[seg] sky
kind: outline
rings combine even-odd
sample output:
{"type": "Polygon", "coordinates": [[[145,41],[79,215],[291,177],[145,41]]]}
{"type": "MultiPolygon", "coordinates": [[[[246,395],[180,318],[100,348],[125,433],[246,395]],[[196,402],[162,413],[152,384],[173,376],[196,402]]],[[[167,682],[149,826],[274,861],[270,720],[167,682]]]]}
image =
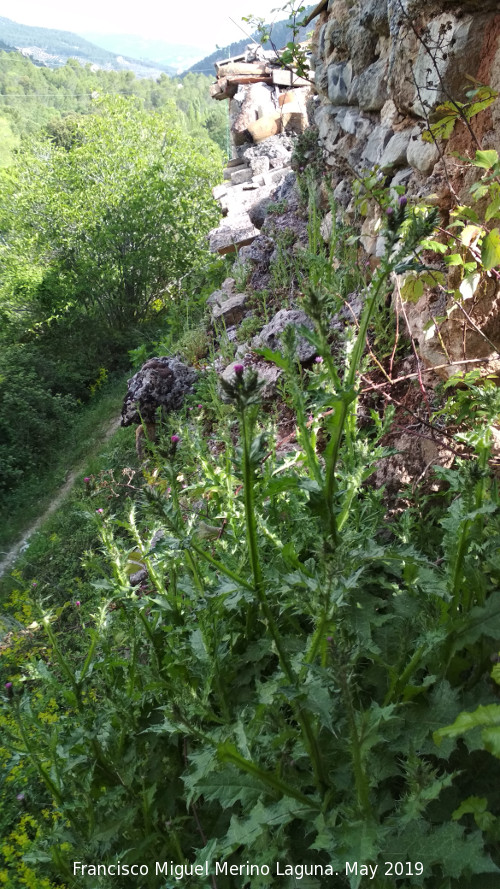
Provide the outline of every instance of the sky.
{"type": "Polygon", "coordinates": [[[244,34],[240,27],[250,30],[241,18],[250,14],[266,18],[266,20],[281,19],[288,16],[281,13],[272,15],[270,10],[284,6],[286,0],[187,0],[101,0],[85,0],[79,3],[62,0],[0,0],[0,15],[24,24],[71,31],[81,34],[87,31],[118,34],[134,34],[167,42],[195,46],[210,52],[218,45],[223,46],[243,38],[244,34]]]}

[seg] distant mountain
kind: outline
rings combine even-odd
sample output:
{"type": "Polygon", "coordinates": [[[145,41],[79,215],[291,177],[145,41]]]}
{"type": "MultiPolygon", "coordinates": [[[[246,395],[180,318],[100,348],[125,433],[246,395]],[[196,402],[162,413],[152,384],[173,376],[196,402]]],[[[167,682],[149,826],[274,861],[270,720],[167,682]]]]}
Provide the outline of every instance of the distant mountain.
{"type": "Polygon", "coordinates": [[[97,45],[111,52],[132,57],[149,63],[153,63],[171,68],[178,72],[191,66],[205,54],[206,49],[187,45],[167,43],[161,40],[144,38],[136,35],[118,34],[104,34],[97,32],[83,32],[83,36],[97,45]]]}
{"type": "Polygon", "coordinates": [[[15,51],[13,47],[9,45],[2,40],[0,40],[0,51],[5,52],[11,52],[15,51]]]}
{"type": "Polygon", "coordinates": [[[143,61],[114,53],[99,47],[71,32],[24,25],[0,16],[0,43],[4,43],[10,51],[14,48],[37,63],[52,68],[62,67],[70,57],[77,60],[83,65],[90,64],[96,68],[107,70],[131,70],[137,77],[158,78],[162,73],[173,74],[177,73],[173,67],[143,61]]]}
{"type": "MultiPolygon", "coordinates": [[[[256,31],[251,37],[247,37],[219,49],[197,62],[188,69],[189,71],[207,74],[215,74],[215,62],[243,54],[247,46],[254,41],[259,42],[258,35],[256,31]]],[[[293,34],[289,20],[281,20],[272,24],[271,41],[262,44],[265,50],[271,50],[274,46],[278,49],[285,47],[287,43],[293,39],[293,34]]],[[[313,27],[310,23],[307,27],[300,29],[298,36],[298,41],[304,41],[313,27]]],[[[308,14],[314,7],[310,6],[305,9],[304,15],[308,14]]]]}

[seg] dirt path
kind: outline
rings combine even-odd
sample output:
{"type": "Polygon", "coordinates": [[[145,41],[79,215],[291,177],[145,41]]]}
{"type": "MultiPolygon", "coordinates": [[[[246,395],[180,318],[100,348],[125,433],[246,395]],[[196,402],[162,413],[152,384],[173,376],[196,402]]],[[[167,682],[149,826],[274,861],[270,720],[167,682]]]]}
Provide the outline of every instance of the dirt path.
{"type": "MultiPolygon", "coordinates": [[[[78,476],[84,470],[85,466],[88,461],[88,457],[77,466],[77,467],[70,471],[64,484],[41,516],[24,532],[22,536],[7,552],[0,563],[0,578],[12,568],[16,561],[20,553],[28,543],[31,537],[59,507],[71,491],[78,476]]],[[[104,429],[102,441],[104,442],[108,440],[120,426],[120,417],[113,419],[109,425],[104,429]]]]}

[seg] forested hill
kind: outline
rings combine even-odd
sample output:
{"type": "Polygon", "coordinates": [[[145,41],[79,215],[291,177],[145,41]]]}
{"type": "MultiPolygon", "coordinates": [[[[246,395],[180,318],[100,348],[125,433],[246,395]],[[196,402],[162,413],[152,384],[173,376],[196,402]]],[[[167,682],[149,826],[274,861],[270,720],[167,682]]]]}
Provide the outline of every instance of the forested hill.
{"type": "Polygon", "coordinates": [[[6,44],[7,48],[14,48],[36,61],[53,69],[62,66],[71,58],[77,59],[82,65],[90,64],[106,70],[131,71],[139,77],[157,77],[162,73],[175,74],[175,69],[158,63],[152,63],[122,56],[97,46],[72,32],[25,25],[0,16],[0,41],[6,44]]]}
{"type": "Polygon", "coordinates": [[[0,51],[3,52],[14,52],[15,48],[10,46],[2,40],[0,40],[0,51]]]}
{"type": "Polygon", "coordinates": [[[2,136],[0,147],[0,166],[8,164],[14,138],[36,133],[42,127],[48,127],[51,134],[61,138],[66,124],[61,120],[68,115],[86,114],[92,111],[96,98],[108,95],[136,96],[146,110],[161,109],[167,102],[174,102],[188,131],[194,134],[206,132],[225,150],[227,139],[227,110],[224,103],[214,103],[209,96],[209,78],[201,74],[191,74],[181,80],[162,74],[157,80],[138,78],[130,71],[93,71],[89,66],[83,67],[73,59],[56,70],[35,65],[17,52],[0,52],[0,132],[2,136]]]}
{"type": "MultiPolygon", "coordinates": [[[[239,40],[218,49],[192,66],[188,71],[209,74],[214,72],[214,63],[220,60],[236,56],[243,53],[248,45],[254,40],[260,44],[259,33],[255,31],[252,34],[239,40]]],[[[270,40],[263,43],[263,48],[267,50],[284,47],[288,42],[293,40],[293,33],[289,18],[273,23],[271,30],[270,40]]],[[[300,29],[296,39],[303,42],[313,25],[309,25],[300,29]]],[[[311,6],[306,8],[304,15],[308,14],[313,7],[311,6]]]]}

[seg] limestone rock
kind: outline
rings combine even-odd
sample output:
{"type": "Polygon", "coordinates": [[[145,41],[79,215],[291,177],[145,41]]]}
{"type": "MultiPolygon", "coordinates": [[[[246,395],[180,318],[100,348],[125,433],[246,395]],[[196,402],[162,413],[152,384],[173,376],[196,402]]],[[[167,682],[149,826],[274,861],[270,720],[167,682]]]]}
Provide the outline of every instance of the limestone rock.
{"type": "Polygon", "coordinates": [[[398,192],[394,191],[395,187],[400,186],[406,187],[413,173],[413,167],[407,167],[397,171],[391,181],[391,191],[392,197],[398,196],[398,192]]]}
{"type": "Polygon", "coordinates": [[[348,50],[347,41],[347,31],[348,21],[341,22],[338,18],[331,16],[324,26],[320,38],[322,55],[327,58],[336,50],[346,54],[348,50]]]}
{"type": "Polygon", "coordinates": [[[269,162],[270,169],[277,169],[289,165],[293,146],[292,139],[288,136],[284,134],[274,136],[266,140],[264,144],[253,146],[246,149],[244,153],[245,160],[250,164],[254,158],[268,157],[269,162]]]}
{"type": "Polygon", "coordinates": [[[349,181],[345,179],[342,179],[334,190],[334,199],[339,206],[346,210],[350,203],[353,197],[353,193],[351,185],[349,181]]]}
{"type": "Polygon", "coordinates": [[[343,62],[330,65],[328,69],[328,97],[333,105],[348,105],[349,90],[351,86],[353,71],[351,62],[343,62]]]}
{"type": "Polygon", "coordinates": [[[224,289],[219,289],[214,291],[208,296],[206,301],[208,306],[213,306],[220,305],[227,299],[229,295],[224,289]]]}
{"type": "Polygon", "coordinates": [[[252,204],[248,211],[251,220],[254,226],[260,230],[264,223],[270,206],[272,206],[274,202],[272,194],[268,194],[252,204]]]}
{"type": "Polygon", "coordinates": [[[362,72],[375,61],[375,50],[377,42],[377,35],[363,26],[358,17],[354,16],[349,25],[347,31],[346,40],[353,69],[353,74],[358,74],[362,72]]]}
{"type": "Polygon", "coordinates": [[[264,174],[269,171],[270,165],[270,161],[268,156],[261,156],[259,157],[250,157],[249,162],[252,173],[255,176],[260,174],[264,174]]]}
{"type": "Polygon", "coordinates": [[[230,177],[232,185],[237,185],[250,180],[253,178],[253,174],[252,170],[245,166],[238,168],[232,172],[230,177]]]}
{"type": "Polygon", "coordinates": [[[411,334],[418,343],[420,355],[428,368],[437,368],[436,373],[443,379],[448,379],[456,373],[479,369],[484,374],[500,375],[500,357],[494,346],[500,349],[500,287],[495,279],[485,279],[469,299],[464,299],[464,308],[474,323],[474,328],[457,305],[453,305],[453,299],[438,291],[427,289],[416,304],[408,303],[404,306],[411,334]],[[446,318],[436,330],[435,318],[446,318]]]}
{"type": "Polygon", "coordinates": [[[314,60],[315,76],[315,88],[318,94],[326,97],[328,93],[328,66],[323,62],[317,59],[314,60]]]}
{"type": "MultiPolygon", "coordinates": [[[[488,16],[457,16],[450,12],[443,12],[432,17],[428,23],[425,41],[430,48],[440,44],[439,53],[435,53],[435,64],[427,50],[418,40],[413,32],[403,33],[400,40],[394,40],[389,85],[393,99],[402,111],[424,118],[441,102],[451,95],[457,101],[466,101],[465,92],[468,88],[467,74],[476,77],[488,16]]],[[[395,14],[397,23],[402,17],[395,14]]]]}
{"type": "MultiPolygon", "coordinates": [[[[263,359],[256,359],[245,354],[244,360],[246,369],[250,368],[256,372],[258,379],[264,384],[259,394],[264,400],[271,399],[276,395],[276,385],[279,379],[282,374],[282,370],[275,365],[264,361],[263,359]]],[[[228,382],[233,382],[235,378],[235,374],[234,370],[235,366],[242,363],[241,358],[227,366],[220,376],[228,382]]],[[[221,390],[221,397],[223,401],[227,401],[227,396],[221,390]]]]}
{"type": "Polygon", "coordinates": [[[276,109],[274,101],[274,88],[260,82],[240,87],[231,102],[230,111],[232,133],[236,144],[241,145],[248,141],[248,127],[259,119],[274,113],[276,109]]]}
{"type": "MultiPolygon", "coordinates": [[[[274,351],[278,351],[282,350],[281,338],[284,331],[289,325],[293,325],[294,327],[305,326],[312,330],[313,326],[312,322],[302,310],[293,310],[281,309],[274,317],[262,330],[260,334],[252,340],[252,344],[254,348],[266,347],[274,351]]],[[[297,357],[299,361],[303,363],[312,359],[316,353],[315,347],[302,337],[297,337],[297,357]]]]}
{"type": "Polygon", "coordinates": [[[387,171],[399,167],[405,166],[407,161],[407,152],[410,139],[410,132],[406,130],[396,133],[391,137],[384,150],[380,162],[380,166],[383,171],[387,171]]]}
{"type": "Polygon", "coordinates": [[[407,155],[408,163],[415,169],[427,175],[430,173],[439,159],[439,151],[435,144],[426,142],[421,138],[421,129],[417,126],[411,132],[407,155]]]}
{"type": "Polygon", "coordinates": [[[387,71],[388,62],[386,58],[381,58],[363,71],[357,78],[357,98],[360,109],[367,111],[380,111],[388,98],[387,71]]]}
{"type": "Polygon", "coordinates": [[[308,128],[308,121],[307,116],[300,104],[290,103],[283,106],[281,114],[282,124],[283,129],[288,133],[292,133],[298,135],[303,133],[308,128]]]}
{"type": "Polygon", "coordinates": [[[363,7],[360,12],[360,23],[363,27],[371,30],[381,36],[389,36],[389,29],[388,6],[387,0],[369,0],[363,7]]]}
{"type": "Polygon", "coordinates": [[[255,239],[251,245],[243,247],[239,253],[239,258],[243,263],[248,261],[256,264],[263,263],[268,263],[271,254],[274,248],[274,243],[272,239],[264,235],[261,235],[255,239]]]}
{"type": "Polygon", "coordinates": [[[210,252],[215,253],[225,254],[232,252],[245,245],[250,244],[259,233],[258,229],[253,225],[247,212],[246,211],[236,214],[227,216],[218,228],[212,230],[209,234],[209,240],[210,252]]]}
{"type": "Polygon", "coordinates": [[[238,324],[242,319],[245,313],[245,307],[248,298],[246,294],[241,293],[230,296],[221,303],[217,303],[213,306],[212,313],[212,321],[215,322],[222,320],[227,327],[238,324]]]}
{"type": "Polygon", "coordinates": [[[240,170],[246,170],[246,164],[240,161],[237,165],[234,165],[230,167],[226,167],[223,171],[223,176],[224,180],[228,182],[228,185],[230,185],[232,181],[233,174],[240,170]]]}
{"type": "Polygon", "coordinates": [[[219,200],[222,197],[227,194],[228,187],[225,183],[214,187],[212,190],[212,194],[215,200],[219,200]]]}
{"type": "Polygon", "coordinates": [[[197,372],[174,357],[156,357],[148,360],[136,374],[128,380],[128,389],[123,403],[121,425],[128,426],[142,423],[154,423],[156,419],[156,412],[159,407],[165,413],[176,410],[182,406],[185,396],[193,391],[192,388],[197,378],[197,372]]]}
{"type": "Polygon", "coordinates": [[[254,142],[259,143],[281,132],[282,130],[282,122],[281,113],[276,110],[252,122],[248,123],[247,130],[254,142]]]}
{"type": "Polygon", "coordinates": [[[397,452],[379,461],[377,471],[374,477],[374,483],[377,488],[384,486],[387,495],[391,497],[397,497],[406,486],[423,478],[426,473],[430,473],[435,465],[449,467],[453,463],[454,455],[448,448],[444,447],[437,441],[433,441],[420,435],[404,432],[397,438],[391,438],[391,448],[395,448],[397,452]]]}
{"type": "Polygon", "coordinates": [[[373,122],[365,115],[361,114],[354,108],[348,107],[341,110],[337,116],[337,122],[346,133],[357,136],[355,137],[361,140],[367,138],[373,129],[373,122]]]}
{"type": "Polygon", "coordinates": [[[378,125],[373,131],[363,151],[362,160],[366,166],[372,166],[380,163],[384,150],[390,139],[393,134],[392,128],[382,125],[378,125]]]}
{"type": "Polygon", "coordinates": [[[329,104],[324,104],[315,110],[314,122],[318,130],[318,136],[321,142],[325,140],[332,128],[337,124],[337,115],[341,109],[341,107],[336,107],[329,104]]]}

